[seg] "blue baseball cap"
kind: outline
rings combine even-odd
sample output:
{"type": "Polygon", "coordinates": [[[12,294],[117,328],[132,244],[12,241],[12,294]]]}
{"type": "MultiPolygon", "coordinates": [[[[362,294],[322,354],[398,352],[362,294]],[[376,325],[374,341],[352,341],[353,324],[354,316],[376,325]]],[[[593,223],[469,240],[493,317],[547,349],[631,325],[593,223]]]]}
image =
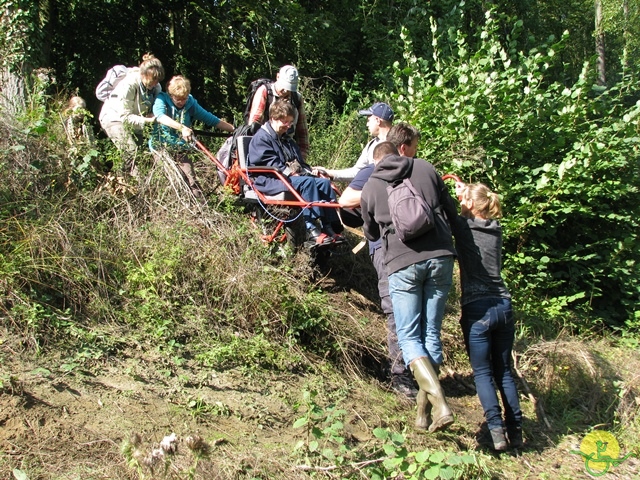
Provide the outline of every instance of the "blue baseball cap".
{"type": "Polygon", "coordinates": [[[389,122],[393,121],[394,113],[390,106],[387,103],[380,102],[373,104],[369,109],[361,110],[357,113],[364,116],[369,116],[373,115],[382,119],[389,122]]]}

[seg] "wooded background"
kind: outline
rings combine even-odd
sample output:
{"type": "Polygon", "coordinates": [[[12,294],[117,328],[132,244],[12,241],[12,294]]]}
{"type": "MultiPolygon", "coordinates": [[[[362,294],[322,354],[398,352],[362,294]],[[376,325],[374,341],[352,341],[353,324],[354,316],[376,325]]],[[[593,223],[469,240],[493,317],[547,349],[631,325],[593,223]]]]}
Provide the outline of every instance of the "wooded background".
{"type": "MultiPolygon", "coordinates": [[[[250,81],[261,76],[273,77],[281,65],[291,63],[297,66],[301,74],[318,85],[340,86],[343,82],[355,84],[364,92],[391,86],[389,67],[402,56],[401,28],[407,28],[414,40],[413,47],[415,56],[430,58],[433,52],[430,18],[436,20],[438,32],[461,31],[472,49],[479,42],[478,29],[485,21],[485,13],[491,9],[496,12],[499,37],[509,39],[515,20],[522,20],[522,33],[515,39],[514,49],[525,51],[538,47],[552,36],[557,40],[569,32],[551,79],[569,83],[575,81],[585,61],[598,57],[601,83],[614,84],[623,73],[634,74],[640,50],[638,2],[631,0],[600,1],[570,0],[479,1],[359,0],[241,0],[162,0],[2,0],[3,47],[13,53],[3,59],[3,68],[26,73],[34,68],[51,68],[60,91],[77,91],[96,108],[93,90],[108,68],[117,63],[137,65],[145,52],[153,52],[165,65],[168,78],[178,73],[192,79],[194,94],[205,104],[224,115],[237,114],[250,81]]],[[[342,91],[335,100],[338,113],[345,99],[342,91]]],[[[456,44],[450,43],[447,54],[455,54],[456,44]]]]}

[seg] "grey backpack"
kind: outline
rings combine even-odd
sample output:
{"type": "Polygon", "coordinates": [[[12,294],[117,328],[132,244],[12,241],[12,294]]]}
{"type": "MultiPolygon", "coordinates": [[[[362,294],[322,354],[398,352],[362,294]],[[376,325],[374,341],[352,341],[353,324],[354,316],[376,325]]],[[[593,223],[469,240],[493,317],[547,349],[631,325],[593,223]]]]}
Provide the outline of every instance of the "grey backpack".
{"type": "Polygon", "coordinates": [[[387,232],[396,234],[402,242],[407,242],[423,235],[435,227],[435,217],[434,212],[422,195],[416,190],[409,178],[405,178],[401,183],[387,185],[388,203],[392,223],[387,232]]]}
{"type": "Polygon", "coordinates": [[[97,99],[103,102],[107,100],[118,83],[129,73],[139,71],[139,67],[127,67],[124,65],[115,65],[109,69],[104,77],[97,86],[95,92],[97,99]]]}

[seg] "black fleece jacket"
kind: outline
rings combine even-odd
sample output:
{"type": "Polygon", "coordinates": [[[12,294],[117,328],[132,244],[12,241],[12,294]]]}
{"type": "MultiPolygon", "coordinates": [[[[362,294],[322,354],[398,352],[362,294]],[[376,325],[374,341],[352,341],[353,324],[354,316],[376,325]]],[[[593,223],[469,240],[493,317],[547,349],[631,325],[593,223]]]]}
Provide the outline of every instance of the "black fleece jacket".
{"type": "Polygon", "coordinates": [[[365,236],[373,242],[383,236],[382,242],[387,270],[389,275],[408,266],[428,259],[456,254],[448,221],[454,221],[457,215],[457,207],[443,181],[431,164],[424,160],[394,155],[386,155],[376,166],[374,171],[362,190],[361,205],[365,236]],[[421,193],[435,212],[436,226],[424,235],[404,243],[393,233],[388,233],[387,228],[391,223],[386,186],[390,183],[398,182],[408,177],[417,191],[421,193]]]}

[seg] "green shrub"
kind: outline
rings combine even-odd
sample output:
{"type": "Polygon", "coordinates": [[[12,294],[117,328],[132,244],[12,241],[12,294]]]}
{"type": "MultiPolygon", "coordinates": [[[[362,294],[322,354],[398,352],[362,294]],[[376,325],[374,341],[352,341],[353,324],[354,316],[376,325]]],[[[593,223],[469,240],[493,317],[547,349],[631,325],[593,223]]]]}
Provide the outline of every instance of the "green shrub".
{"type": "Polygon", "coordinates": [[[615,325],[632,319],[640,297],[640,248],[637,243],[639,210],[637,199],[640,177],[637,160],[639,103],[634,95],[639,86],[627,79],[607,90],[593,86],[593,71],[587,63],[577,83],[567,86],[546,77],[564,43],[553,39],[528,53],[515,50],[523,22],[517,21],[504,41],[500,41],[493,12],[488,11],[484,25],[479,28],[480,45],[472,52],[461,31],[440,32],[432,18],[434,57],[432,61],[414,56],[409,32],[404,31],[405,52],[403,60],[394,65],[395,92],[394,101],[399,114],[421,129],[423,141],[418,155],[432,162],[443,173],[456,173],[466,181],[483,181],[502,196],[505,217],[502,222],[505,235],[504,274],[520,310],[528,315],[552,318],[556,327],[582,331],[602,322],[615,325]],[[439,56],[439,46],[457,44],[457,56],[439,56]]]}

